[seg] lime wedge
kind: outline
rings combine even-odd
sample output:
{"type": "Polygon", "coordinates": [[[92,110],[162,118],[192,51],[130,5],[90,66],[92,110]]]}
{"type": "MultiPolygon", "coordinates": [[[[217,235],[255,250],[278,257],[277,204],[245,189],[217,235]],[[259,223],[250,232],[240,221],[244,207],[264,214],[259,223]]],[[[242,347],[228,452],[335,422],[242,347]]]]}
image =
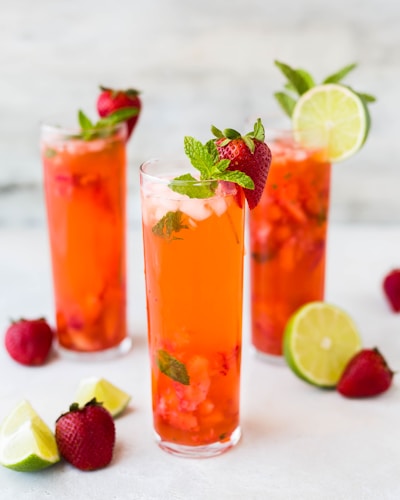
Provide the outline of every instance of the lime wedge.
{"type": "Polygon", "coordinates": [[[23,400],[18,404],[2,423],[0,429],[0,463],[5,467],[19,471],[28,472],[37,471],[50,466],[58,462],[60,457],[54,435],[49,428],[37,414],[28,401],[23,400]]]}
{"type": "Polygon", "coordinates": [[[80,383],[74,400],[81,406],[83,406],[89,401],[95,397],[99,403],[100,401],[106,409],[110,412],[113,417],[116,417],[122,413],[131,399],[131,396],[105,379],[104,378],[90,377],[82,380],[80,383]]]}
{"type": "Polygon", "coordinates": [[[347,87],[337,84],[322,84],[314,87],[305,92],[296,103],[292,116],[292,124],[296,138],[301,143],[307,146],[321,146],[326,148],[328,160],[332,162],[338,162],[351,156],[359,150],[364,143],[368,135],[370,123],[370,119],[368,110],[362,99],[354,92],[347,87]]]}
{"type": "Polygon", "coordinates": [[[350,316],[338,307],[324,302],[312,302],[303,306],[294,313],[287,323],[284,334],[284,356],[289,366],[297,376],[315,386],[331,388],[335,387],[345,367],[352,356],[362,348],[361,338],[356,326],[350,316]]]}

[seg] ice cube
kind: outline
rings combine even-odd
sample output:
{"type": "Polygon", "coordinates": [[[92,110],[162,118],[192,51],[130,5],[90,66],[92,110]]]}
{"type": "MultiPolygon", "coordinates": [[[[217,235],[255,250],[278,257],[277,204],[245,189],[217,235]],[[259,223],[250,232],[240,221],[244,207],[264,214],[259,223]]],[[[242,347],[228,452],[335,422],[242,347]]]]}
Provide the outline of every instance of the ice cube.
{"type": "Polygon", "coordinates": [[[212,209],[217,216],[222,216],[225,212],[227,208],[227,200],[223,197],[216,197],[211,200],[210,201],[210,205],[212,209]]]}
{"type": "Polygon", "coordinates": [[[200,199],[189,199],[185,200],[181,200],[180,205],[180,210],[196,221],[204,220],[212,214],[212,210],[209,205],[209,201],[207,201],[200,199]]]}

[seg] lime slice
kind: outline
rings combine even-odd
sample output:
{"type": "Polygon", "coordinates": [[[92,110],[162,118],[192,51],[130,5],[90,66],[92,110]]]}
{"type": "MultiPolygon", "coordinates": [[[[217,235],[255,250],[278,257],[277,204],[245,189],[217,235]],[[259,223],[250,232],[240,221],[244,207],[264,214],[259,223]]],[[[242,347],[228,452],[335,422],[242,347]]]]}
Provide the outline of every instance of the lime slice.
{"type": "Polygon", "coordinates": [[[0,429],[0,463],[5,467],[19,471],[28,472],[37,471],[50,466],[58,462],[60,457],[54,435],[49,428],[37,414],[28,401],[22,400],[5,419],[2,423],[0,429]]]}
{"type": "Polygon", "coordinates": [[[131,396],[105,379],[104,378],[90,377],[81,381],[76,394],[75,400],[80,406],[84,406],[89,401],[94,398],[99,402],[110,412],[113,417],[116,417],[122,413],[131,399],[131,396]]]}
{"type": "Polygon", "coordinates": [[[284,355],[287,362],[296,375],[313,385],[323,387],[332,388],[336,386],[345,367],[353,355],[361,349],[361,338],[353,321],[347,313],[336,306],[322,302],[312,302],[303,306],[294,313],[287,323],[284,334],[284,355]]]}
{"type": "Polygon", "coordinates": [[[292,123],[296,138],[301,143],[307,146],[321,146],[326,148],[328,160],[332,162],[338,162],[351,156],[359,150],[364,143],[368,135],[370,123],[370,119],[368,110],[362,99],[354,92],[347,87],[337,84],[326,84],[313,87],[303,94],[296,103],[292,116],[292,123]]]}

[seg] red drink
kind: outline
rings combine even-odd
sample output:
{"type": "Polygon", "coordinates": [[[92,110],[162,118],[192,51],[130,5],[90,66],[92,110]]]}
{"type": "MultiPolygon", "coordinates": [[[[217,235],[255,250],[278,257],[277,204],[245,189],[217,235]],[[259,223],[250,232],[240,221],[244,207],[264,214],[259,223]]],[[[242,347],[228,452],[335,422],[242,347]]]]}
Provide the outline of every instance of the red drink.
{"type": "MultiPolygon", "coordinates": [[[[243,247],[244,209],[238,206],[236,184],[220,183],[213,197],[203,199],[191,198],[171,191],[168,185],[169,180],[189,170],[187,164],[180,172],[174,164],[168,173],[163,162],[151,161],[141,166],[141,186],[149,345],[152,375],[152,398],[155,433],[160,446],[171,453],[194,457],[211,456],[224,452],[240,439],[239,416],[239,396],[242,322],[243,247]]],[[[217,181],[200,181],[206,185],[217,181]]]]}
{"type": "Polygon", "coordinates": [[[59,346],[64,350],[74,352],[93,352],[109,350],[125,350],[129,348],[126,327],[125,215],[126,177],[125,126],[121,125],[100,137],[84,140],[67,131],[46,126],[42,128],[41,148],[44,171],[44,182],[51,251],[56,312],[57,335],[59,346]]]}
{"type": "Polygon", "coordinates": [[[275,356],[282,355],[282,340],[284,328],[291,314],[303,304],[316,300],[323,300],[324,292],[326,247],[330,183],[330,164],[324,160],[323,152],[317,149],[311,150],[304,149],[293,140],[290,132],[269,138],[269,143],[272,153],[272,162],[268,178],[260,204],[250,212],[251,285],[252,344],[259,353],[275,356]]]}

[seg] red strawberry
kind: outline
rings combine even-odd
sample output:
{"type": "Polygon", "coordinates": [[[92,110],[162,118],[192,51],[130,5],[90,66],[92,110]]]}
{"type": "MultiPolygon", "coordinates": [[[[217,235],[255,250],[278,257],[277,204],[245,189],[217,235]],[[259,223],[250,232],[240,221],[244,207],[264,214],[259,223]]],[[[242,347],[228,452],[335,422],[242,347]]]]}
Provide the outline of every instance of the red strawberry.
{"type": "Polygon", "coordinates": [[[115,425],[111,414],[99,403],[94,398],[81,409],[77,403],[73,403],[67,413],[61,415],[56,422],[55,437],[60,454],[69,462],[74,466],[81,470],[87,471],[102,468],[108,465],[112,459],[115,441],[115,425]]]}
{"type": "Polygon", "coordinates": [[[248,175],[253,181],[255,186],[254,190],[243,188],[250,209],[255,208],[259,202],[264,189],[267,178],[272,157],[271,152],[268,146],[265,142],[265,131],[260,119],[258,119],[254,126],[254,130],[243,136],[235,130],[231,129],[227,129],[222,132],[214,127],[212,127],[212,131],[217,138],[216,143],[219,155],[221,159],[228,159],[232,160],[227,170],[238,170],[248,175]]]}
{"type": "Polygon", "coordinates": [[[394,373],[388,366],[384,358],[377,348],[372,349],[363,349],[352,358],[347,365],[338,383],[337,388],[338,392],[344,396],[350,398],[360,398],[374,396],[384,392],[390,387],[394,373]]]}
{"type": "Polygon", "coordinates": [[[100,117],[105,117],[116,111],[116,110],[128,108],[137,108],[137,114],[127,120],[128,135],[127,138],[129,139],[138,120],[142,106],[138,91],[134,89],[120,90],[116,90],[100,86],[101,92],[97,100],[97,110],[100,117]]]}
{"type": "Polygon", "coordinates": [[[5,345],[8,352],[13,359],[18,362],[25,365],[43,365],[49,354],[52,344],[54,335],[52,330],[44,318],[31,320],[21,319],[11,324],[5,334],[5,345]]]}
{"type": "Polygon", "coordinates": [[[394,312],[400,312],[400,269],[394,269],[384,278],[383,285],[383,289],[391,307],[394,312]]]}

